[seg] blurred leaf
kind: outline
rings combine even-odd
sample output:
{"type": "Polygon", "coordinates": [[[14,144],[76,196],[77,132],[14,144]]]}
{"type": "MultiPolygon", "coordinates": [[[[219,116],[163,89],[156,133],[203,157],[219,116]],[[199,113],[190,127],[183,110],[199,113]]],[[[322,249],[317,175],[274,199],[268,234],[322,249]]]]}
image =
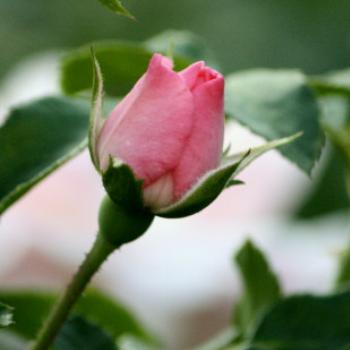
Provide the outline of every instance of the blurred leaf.
{"type": "Polygon", "coordinates": [[[316,180],[312,187],[300,204],[296,209],[295,217],[301,219],[311,219],[323,215],[329,214],[339,210],[349,209],[350,203],[346,193],[345,172],[345,168],[343,160],[338,151],[331,149],[329,153],[328,158],[320,175],[316,180]]]}
{"type": "MultiPolygon", "coordinates": [[[[337,149],[331,146],[327,156],[326,162],[314,184],[311,190],[304,199],[299,208],[297,208],[296,215],[299,218],[305,219],[327,214],[339,210],[350,207],[350,202],[346,192],[346,184],[345,180],[346,174],[346,160],[339,150],[340,144],[337,149]]],[[[344,146],[348,138],[346,132],[346,128],[350,121],[350,106],[349,99],[341,96],[328,95],[320,98],[321,114],[321,123],[333,143],[340,142],[344,137],[344,146]]]]}
{"type": "Polygon", "coordinates": [[[77,101],[59,97],[46,97],[15,108],[10,113],[7,120],[0,129],[0,214],[29,190],[33,186],[64,163],[79,153],[86,145],[86,139],[88,127],[88,105],[77,101]]]}
{"type": "Polygon", "coordinates": [[[13,322],[13,308],[7,305],[0,303],[0,328],[6,327],[12,324],[13,322]]]}
{"type": "Polygon", "coordinates": [[[0,333],[0,349],[3,350],[26,350],[28,349],[28,345],[26,341],[11,332],[2,330],[0,333]]]}
{"type": "Polygon", "coordinates": [[[345,96],[350,97],[350,68],[342,70],[332,72],[322,75],[316,76],[309,78],[309,82],[310,86],[314,88],[320,95],[341,95],[345,96]]]}
{"type": "Polygon", "coordinates": [[[309,174],[320,155],[324,141],[324,136],[319,123],[319,112],[318,103],[312,91],[307,85],[306,79],[302,73],[296,70],[253,70],[229,75],[226,80],[226,112],[241,123],[249,128],[255,133],[269,140],[284,137],[302,131],[303,135],[297,141],[280,148],[280,152],[287,158],[294,162],[303,170],[309,174]]]}
{"type": "Polygon", "coordinates": [[[134,19],[134,16],[123,6],[121,1],[119,0],[99,0],[101,4],[102,4],[107,7],[114,12],[128,17],[134,19]]]}
{"type": "Polygon", "coordinates": [[[181,30],[167,30],[145,41],[145,46],[154,52],[160,52],[166,54],[170,53],[175,56],[183,57],[193,61],[205,60],[207,64],[213,67],[219,67],[216,61],[213,57],[213,53],[208,48],[204,40],[199,36],[189,31],[181,30]]]}
{"type": "MultiPolygon", "coordinates": [[[[80,299],[74,310],[75,314],[80,315],[100,326],[115,338],[123,334],[131,334],[143,339],[149,340],[151,338],[143,329],[136,319],[120,304],[100,292],[94,291],[89,291],[80,299]]],[[[39,293],[28,291],[19,291],[9,292],[4,291],[0,293],[0,299],[12,305],[15,309],[14,318],[15,323],[8,328],[14,332],[27,339],[33,339],[37,333],[42,323],[46,318],[56,299],[56,295],[52,293],[39,293]]]]}
{"type": "Polygon", "coordinates": [[[87,350],[117,350],[117,348],[112,337],[104,332],[104,331],[97,326],[80,317],[75,316],[66,321],[56,340],[53,347],[57,350],[76,350],[80,349],[87,350]]]}
{"type": "MultiPolygon", "coordinates": [[[[122,96],[128,93],[137,81],[145,72],[153,52],[140,44],[130,42],[112,41],[97,42],[92,44],[96,53],[96,57],[101,67],[104,83],[105,92],[111,96],[122,96]]],[[[61,85],[64,92],[69,95],[91,89],[93,75],[90,51],[91,44],[72,51],[66,55],[62,62],[61,71],[61,85]]],[[[175,57],[174,61],[176,68],[181,69],[187,66],[191,62],[185,58],[175,57]]]]}
{"type": "Polygon", "coordinates": [[[288,297],[277,304],[265,315],[257,327],[250,340],[251,345],[246,349],[277,350],[345,350],[350,348],[350,292],[327,296],[318,296],[304,295],[288,297]]]}
{"type": "Polygon", "coordinates": [[[234,323],[241,332],[244,337],[251,334],[253,328],[267,310],[280,299],[282,295],[278,279],[272,270],[263,254],[251,241],[247,241],[238,252],[235,259],[240,271],[244,288],[242,298],[236,306],[234,312],[234,323]]]}

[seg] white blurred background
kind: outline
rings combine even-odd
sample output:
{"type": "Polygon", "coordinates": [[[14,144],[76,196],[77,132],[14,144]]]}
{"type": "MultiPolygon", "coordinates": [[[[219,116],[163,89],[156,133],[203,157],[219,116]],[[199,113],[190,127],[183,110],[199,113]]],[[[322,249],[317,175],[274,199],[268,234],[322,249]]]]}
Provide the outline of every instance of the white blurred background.
{"type": "MultiPolygon", "coordinates": [[[[259,159],[242,174],[241,179],[247,184],[228,189],[210,207],[191,217],[179,220],[156,219],[149,231],[140,239],[123,247],[113,255],[100,272],[94,282],[129,307],[151,332],[160,337],[169,349],[187,350],[228,326],[234,303],[240,295],[240,283],[238,274],[233,264],[234,254],[248,236],[266,252],[273,267],[282,280],[283,287],[286,292],[325,292],[332,287],[339,254],[347,243],[349,227],[347,217],[338,214],[307,222],[296,222],[289,219],[289,215],[311,181],[292,164],[282,158],[275,150],[259,159]]],[[[99,178],[90,162],[88,153],[84,152],[41,183],[2,216],[0,220],[0,288],[62,288],[75,270],[94,239],[97,227],[97,212],[103,192],[99,178]]],[[[0,87],[0,112],[3,117],[11,105],[26,101],[32,98],[59,92],[58,79],[58,53],[50,52],[34,56],[22,62],[10,72],[0,87]]],[[[235,123],[227,127],[227,144],[231,143],[233,152],[264,142],[235,123]]]]}

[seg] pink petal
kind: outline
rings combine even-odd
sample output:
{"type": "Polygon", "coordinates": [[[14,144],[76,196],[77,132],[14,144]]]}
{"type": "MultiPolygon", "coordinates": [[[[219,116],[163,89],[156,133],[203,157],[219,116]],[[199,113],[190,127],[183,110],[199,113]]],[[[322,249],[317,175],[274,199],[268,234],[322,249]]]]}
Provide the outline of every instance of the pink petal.
{"type": "Polygon", "coordinates": [[[223,143],[224,118],[223,101],[224,79],[220,74],[208,68],[203,68],[201,73],[197,74],[197,79],[193,86],[194,106],[195,106],[193,130],[187,144],[180,162],[173,174],[175,184],[174,193],[176,199],[180,198],[195,183],[207,172],[217,167],[219,164],[223,143]]]}
{"type": "Polygon", "coordinates": [[[131,166],[138,177],[145,179],[145,187],[175,168],[182,154],[184,147],[192,129],[194,108],[192,95],[181,77],[170,68],[172,64],[170,60],[156,53],[152,59],[146,73],[137,83],[132,90],[112,112],[103,128],[98,141],[98,150],[102,167],[105,168],[108,164],[109,155],[116,157],[131,166]]]}

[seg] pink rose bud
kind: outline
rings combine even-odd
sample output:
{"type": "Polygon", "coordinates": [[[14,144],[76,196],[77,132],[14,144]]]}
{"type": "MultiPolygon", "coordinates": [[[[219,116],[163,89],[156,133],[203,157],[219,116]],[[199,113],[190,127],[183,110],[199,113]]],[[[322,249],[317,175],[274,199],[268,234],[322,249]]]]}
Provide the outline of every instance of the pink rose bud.
{"type": "Polygon", "coordinates": [[[108,168],[110,156],[117,159],[131,167],[136,177],[143,180],[143,197],[145,205],[154,210],[161,209],[178,201],[209,171],[219,166],[223,143],[224,115],[223,107],[224,79],[221,74],[206,66],[204,62],[197,62],[179,72],[175,72],[172,68],[172,60],[155,53],[146,72],[138,81],[130,92],[112,111],[98,136],[96,148],[100,168],[103,172],[108,168]]]}

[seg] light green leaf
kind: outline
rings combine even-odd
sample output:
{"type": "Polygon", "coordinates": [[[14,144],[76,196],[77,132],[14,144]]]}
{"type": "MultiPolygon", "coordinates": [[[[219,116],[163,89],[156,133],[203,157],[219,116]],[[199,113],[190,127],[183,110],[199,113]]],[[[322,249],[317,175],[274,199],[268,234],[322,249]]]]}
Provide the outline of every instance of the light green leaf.
{"type": "Polygon", "coordinates": [[[88,104],[83,102],[61,97],[46,97],[20,106],[12,109],[6,121],[0,129],[0,214],[5,211],[8,207],[26,193],[30,188],[67,161],[79,153],[86,145],[86,139],[88,128],[88,122],[89,108],[88,104]]]}
{"type": "Polygon", "coordinates": [[[302,73],[296,70],[265,70],[261,69],[242,72],[229,75],[226,80],[226,112],[232,117],[250,129],[255,133],[269,140],[280,138],[303,131],[303,135],[295,142],[280,148],[280,152],[286,157],[295,163],[303,170],[309,174],[320,155],[324,140],[324,136],[319,123],[319,112],[318,102],[302,73]]]}
{"type": "Polygon", "coordinates": [[[350,349],[350,292],[326,296],[301,295],[289,297],[276,304],[263,318],[256,329],[250,340],[251,346],[247,349],[276,350],[344,350],[350,349]]]}
{"type": "MultiPolygon", "coordinates": [[[[113,96],[122,96],[128,93],[137,81],[145,72],[153,52],[141,44],[131,42],[113,41],[108,41],[96,42],[92,44],[104,78],[104,86],[106,94],[113,96]]],[[[90,49],[90,45],[69,52],[63,59],[61,67],[61,86],[64,92],[69,95],[85,91],[91,89],[93,72],[92,69],[90,49]]],[[[191,62],[187,58],[175,57],[174,60],[176,68],[181,69],[187,66],[191,62]]]]}
{"type": "Polygon", "coordinates": [[[9,306],[2,303],[0,303],[0,328],[6,327],[12,324],[13,322],[13,308],[9,306]]]}
{"type": "Polygon", "coordinates": [[[278,279],[272,270],[263,254],[251,241],[247,241],[238,252],[235,259],[240,271],[243,284],[243,296],[235,308],[234,313],[234,323],[241,332],[244,338],[250,335],[257,322],[268,309],[281,298],[281,291],[278,279]]]}
{"type": "Polygon", "coordinates": [[[67,320],[54,343],[55,350],[75,350],[79,349],[90,350],[117,350],[117,348],[112,337],[96,325],[88,321],[81,317],[75,316],[67,320]]]}
{"type": "Polygon", "coordinates": [[[101,4],[102,4],[114,12],[118,14],[123,15],[132,19],[135,19],[133,15],[125,8],[120,0],[99,0],[101,4]]]}

